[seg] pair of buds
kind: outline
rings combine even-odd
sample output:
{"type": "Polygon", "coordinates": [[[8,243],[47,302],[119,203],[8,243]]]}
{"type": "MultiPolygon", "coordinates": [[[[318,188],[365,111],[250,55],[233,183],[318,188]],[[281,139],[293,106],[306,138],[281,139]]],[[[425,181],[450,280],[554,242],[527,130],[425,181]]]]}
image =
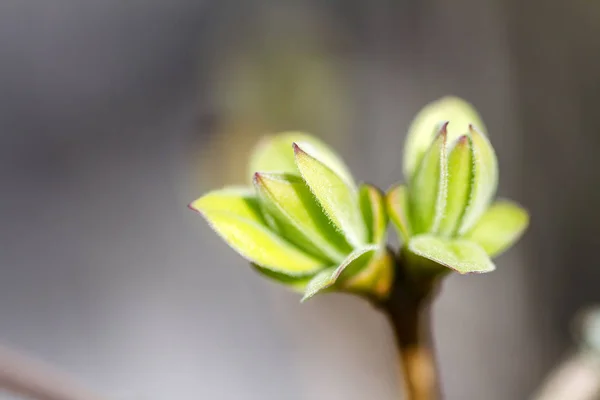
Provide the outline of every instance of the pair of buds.
{"type": "Polygon", "coordinates": [[[490,272],[495,268],[491,258],[506,249],[522,234],[528,223],[527,213],[516,204],[506,201],[492,203],[498,182],[498,170],[496,157],[477,112],[468,103],[456,98],[444,98],[425,107],[417,116],[410,127],[404,150],[404,172],[407,185],[396,185],[385,194],[376,187],[366,184],[357,185],[347,167],[337,154],[321,141],[304,133],[290,132],[265,138],[258,144],[250,160],[251,187],[233,187],[212,191],[190,204],[190,208],[201,213],[215,231],[260,273],[305,294],[303,300],[326,291],[345,291],[380,300],[386,298],[393,282],[396,266],[394,250],[387,246],[386,233],[389,219],[394,224],[401,243],[399,251],[413,273],[442,274],[453,270],[462,274],[490,272]]]}

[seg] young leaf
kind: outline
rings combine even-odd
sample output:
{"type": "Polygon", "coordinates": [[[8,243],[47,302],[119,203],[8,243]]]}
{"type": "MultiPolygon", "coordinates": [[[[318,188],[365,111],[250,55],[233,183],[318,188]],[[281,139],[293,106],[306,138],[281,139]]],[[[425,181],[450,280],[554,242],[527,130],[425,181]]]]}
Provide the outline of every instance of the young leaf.
{"type": "Polygon", "coordinates": [[[473,172],[473,177],[469,199],[458,233],[459,235],[463,235],[471,229],[485,211],[494,197],[498,181],[498,168],[496,156],[494,150],[486,136],[478,131],[473,126],[469,126],[472,144],[473,172]]]}
{"type": "Polygon", "coordinates": [[[348,184],[353,184],[353,178],[347,167],[337,154],[332,150],[322,141],[310,135],[300,132],[285,132],[276,135],[264,137],[256,147],[250,159],[249,168],[249,173],[252,178],[255,172],[273,172],[299,174],[296,166],[294,154],[292,148],[293,142],[297,143],[314,157],[326,165],[344,179],[348,184]]]}
{"type": "Polygon", "coordinates": [[[414,119],[409,129],[404,148],[403,169],[406,181],[410,181],[435,135],[439,130],[440,125],[449,120],[448,131],[448,140],[452,142],[461,135],[464,134],[469,124],[475,125],[479,129],[486,133],[486,128],[474,107],[460,98],[454,97],[446,97],[426,105],[417,115],[414,119]]]}
{"type": "Polygon", "coordinates": [[[371,185],[362,184],[359,191],[360,197],[360,205],[362,213],[364,217],[368,233],[368,239],[369,243],[380,244],[385,240],[387,223],[387,215],[383,195],[379,189],[371,185]]]}
{"type": "Polygon", "coordinates": [[[225,242],[243,257],[250,261],[272,270],[290,275],[303,275],[319,270],[324,266],[322,261],[303,252],[278,236],[267,227],[260,213],[259,206],[257,200],[246,193],[241,193],[236,190],[225,189],[211,192],[190,204],[190,208],[200,213],[207,221],[213,230],[222,237],[225,242]]]}
{"type": "Polygon", "coordinates": [[[462,239],[445,239],[429,235],[420,235],[412,238],[409,244],[408,250],[412,253],[454,270],[461,274],[490,272],[494,270],[495,266],[486,253],[479,245],[471,241],[462,239]]]}
{"type": "Polygon", "coordinates": [[[385,250],[372,256],[366,266],[359,272],[342,283],[343,288],[355,293],[361,293],[369,295],[374,294],[376,298],[383,299],[388,295],[393,282],[394,272],[394,256],[392,252],[385,250]]]}
{"type": "Polygon", "coordinates": [[[438,232],[444,236],[452,236],[456,231],[463,215],[469,199],[470,189],[472,183],[473,171],[471,140],[467,135],[462,135],[455,143],[452,148],[448,157],[448,178],[447,199],[444,214],[438,232]]]}
{"type": "Polygon", "coordinates": [[[515,243],[523,233],[527,227],[529,222],[528,212],[516,204],[508,201],[498,201],[491,206],[483,215],[471,231],[466,234],[465,238],[477,243],[485,250],[490,257],[495,257],[515,243]]]}
{"type": "Polygon", "coordinates": [[[438,228],[444,212],[447,195],[447,157],[446,140],[447,136],[446,129],[447,124],[445,124],[423,158],[413,178],[409,187],[409,198],[411,214],[411,225],[415,233],[420,233],[435,232],[438,228]]]}
{"type": "Polygon", "coordinates": [[[304,296],[301,301],[305,301],[317,294],[333,286],[341,275],[347,269],[351,271],[358,271],[366,265],[372,256],[379,248],[378,246],[371,245],[356,250],[349,254],[342,264],[337,267],[329,268],[318,273],[307,285],[304,296]]]}
{"type": "Polygon", "coordinates": [[[343,238],[332,226],[302,178],[294,175],[273,173],[260,173],[256,172],[254,178],[254,183],[261,200],[267,211],[275,220],[281,234],[286,238],[307,251],[320,257],[324,257],[333,263],[340,263],[351,250],[350,246],[346,243],[343,238]]]}
{"type": "Polygon", "coordinates": [[[358,195],[355,188],[347,183],[330,168],[306,152],[295,143],[293,144],[298,168],[304,180],[323,208],[325,213],[333,223],[344,235],[350,244],[356,247],[363,246],[366,242],[365,226],[359,207],[358,195]]]}
{"type": "Polygon", "coordinates": [[[403,242],[407,243],[412,234],[411,229],[409,216],[410,214],[408,206],[408,193],[406,187],[402,185],[397,185],[389,190],[386,196],[386,207],[389,217],[397,231],[400,238],[403,242]]]}

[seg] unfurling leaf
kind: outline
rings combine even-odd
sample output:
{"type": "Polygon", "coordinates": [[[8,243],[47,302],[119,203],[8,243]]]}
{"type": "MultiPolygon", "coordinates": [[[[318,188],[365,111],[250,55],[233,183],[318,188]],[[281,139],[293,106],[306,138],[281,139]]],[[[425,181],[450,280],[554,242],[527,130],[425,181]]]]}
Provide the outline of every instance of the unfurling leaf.
{"type": "Polygon", "coordinates": [[[333,223],[344,235],[350,244],[356,247],[360,247],[366,243],[366,234],[364,221],[360,211],[357,189],[350,185],[330,168],[303,150],[295,143],[294,150],[296,158],[296,163],[302,177],[315,197],[321,205],[325,213],[333,223]]]}
{"type": "Polygon", "coordinates": [[[414,233],[418,233],[435,232],[438,228],[443,215],[447,194],[447,183],[446,179],[447,172],[446,125],[444,125],[424,156],[410,184],[409,195],[409,205],[411,213],[412,228],[414,233]]]}
{"type": "Polygon", "coordinates": [[[309,255],[305,253],[281,238],[269,229],[261,216],[258,205],[257,200],[246,193],[227,189],[211,192],[190,204],[190,208],[200,213],[207,221],[213,230],[221,236],[225,242],[242,256],[248,260],[266,268],[291,275],[302,275],[316,271],[323,267],[323,261],[309,255]]]}
{"type": "Polygon", "coordinates": [[[324,258],[332,263],[338,263],[342,261],[351,249],[340,234],[333,228],[309,189],[301,177],[289,174],[269,173],[260,173],[256,172],[254,178],[254,184],[266,210],[274,219],[280,233],[311,254],[324,258]]]}
{"type": "Polygon", "coordinates": [[[527,227],[529,222],[528,212],[516,204],[508,201],[498,201],[491,206],[483,215],[471,231],[466,234],[465,238],[477,243],[485,250],[490,257],[494,257],[510,247],[513,243],[517,241],[527,227]]]}
{"type": "Polygon", "coordinates": [[[495,266],[486,253],[479,245],[471,241],[463,239],[446,239],[430,235],[420,235],[412,238],[407,249],[412,253],[463,274],[472,273],[484,273],[493,271],[495,266]]]}
{"type": "Polygon", "coordinates": [[[375,253],[361,271],[350,277],[346,281],[342,283],[342,287],[347,289],[352,292],[367,295],[374,295],[375,298],[384,299],[389,295],[391,287],[393,283],[395,264],[394,254],[387,250],[375,253]]]}
{"type": "Polygon", "coordinates": [[[426,105],[417,115],[414,119],[409,129],[404,148],[403,168],[405,179],[410,182],[422,159],[442,124],[449,121],[448,130],[448,141],[452,142],[467,131],[469,124],[473,125],[483,132],[487,132],[482,120],[473,106],[461,99],[456,97],[446,97],[426,105]]]}
{"type": "Polygon", "coordinates": [[[360,205],[367,229],[368,235],[367,239],[369,243],[380,244],[384,242],[386,236],[387,220],[387,214],[385,208],[384,198],[382,192],[377,188],[371,185],[363,184],[360,188],[360,205]]]}
{"type": "Polygon", "coordinates": [[[496,156],[494,150],[487,137],[472,126],[469,126],[472,144],[473,170],[473,178],[470,190],[469,200],[458,233],[459,235],[463,235],[470,230],[485,211],[494,197],[496,191],[498,180],[498,168],[496,156]]]}
{"type": "Polygon", "coordinates": [[[338,267],[329,268],[318,273],[307,285],[302,301],[305,301],[317,294],[326,290],[333,286],[343,273],[347,270],[348,275],[351,276],[356,272],[360,271],[370,260],[372,256],[379,248],[378,246],[372,245],[354,250],[338,267]]]}
{"type": "Polygon", "coordinates": [[[353,179],[349,170],[339,156],[320,140],[310,135],[300,132],[285,132],[280,134],[264,137],[255,148],[250,159],[249,168],[249,174],[252,179],[255,172],[267,172],[288,173],[299,175],[296,165],[294,154],[292,147],[293,143],[297,143],[306,151],[314,157],[326,165],[347,182],[353,185],[353,179]]]}
{"type": "Polygon", "coordinates": [[[386,207],[388,215],[403,242],[407,243],[412,234],[409,216],[409,201],[406,187],[402,185],[397,185],[389,190],[386,196],[386,207]]]}
{"type": "Polygon", "coordinates": [[[470,190],[473,178],[473,168],[471,141],[468,136],[462,135],[454,144],[449,153],[448,159],[447,182],[447,199],[443,217],[440,225],[439,232],[442,236],[452,236],[456,231],[462,218],[469,199],[470,190]]]}

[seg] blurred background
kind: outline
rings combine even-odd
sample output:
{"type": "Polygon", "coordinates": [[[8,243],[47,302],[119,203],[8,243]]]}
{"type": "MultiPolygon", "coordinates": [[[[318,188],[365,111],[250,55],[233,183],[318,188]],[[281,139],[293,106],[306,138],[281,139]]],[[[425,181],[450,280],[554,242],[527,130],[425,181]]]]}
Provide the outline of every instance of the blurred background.
{"type": "Polygon", "coordinates": [[[446,399],[464,400],[527,399],[547,373],[572,347],[568,324],[576,310],[600,300],[600,268],[597,261],[600,191],[600,1],[440,0],[176,0],[32,1],[0,1],[0,341],[50,362],[96,390],[123,399],[381,399],[398,399],[394,343],[385,319],[360,300],[342,295],[327,295],[300,306],[298,296],[259,278],[185,205],[211,187],[244,182],[246,155],[260,134],[282,130],[308,130],[337,148],[358,178],[386,188],[401,178],[401,149],[410,118],[425,104],[449,93],[464,97],[477,106],[489,129],[501,166],[500,194],[517,200],[530,209],[533,224],[521,243],[497,260],[498,270],[492,275],[450,278],[433,313],[446,399]]]}

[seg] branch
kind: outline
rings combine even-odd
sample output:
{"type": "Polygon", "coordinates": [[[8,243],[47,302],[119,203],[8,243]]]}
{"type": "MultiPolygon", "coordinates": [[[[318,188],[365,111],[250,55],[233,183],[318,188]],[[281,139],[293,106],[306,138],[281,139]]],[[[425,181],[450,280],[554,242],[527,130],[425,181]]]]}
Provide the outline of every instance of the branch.
{"type": "MultiPolygon", "coordinates": [[[[411,280],[401,275],[397,278],[388,301],[383,304],[383,309],[387,314],[393,328],[398,348],[400,365],[403,373],[404,391],[407,400],[437,400],[440,396],[440,391],[438,373],[432,341],[430,325],[430,317],[431,301],[435,294],[437,286],[434,279],[427,279],[419,281],[411,280]]],[[[402,275],[402,269],[398,267],[397,271],[402,275]]]]}
{"type": "Polygon", "coordinates": [[[107,400],[81,387],[66,376],[54,370],[50,367],[7,348],[0,346],[0,388],[17,395],[36,400],[107,400]]]}

